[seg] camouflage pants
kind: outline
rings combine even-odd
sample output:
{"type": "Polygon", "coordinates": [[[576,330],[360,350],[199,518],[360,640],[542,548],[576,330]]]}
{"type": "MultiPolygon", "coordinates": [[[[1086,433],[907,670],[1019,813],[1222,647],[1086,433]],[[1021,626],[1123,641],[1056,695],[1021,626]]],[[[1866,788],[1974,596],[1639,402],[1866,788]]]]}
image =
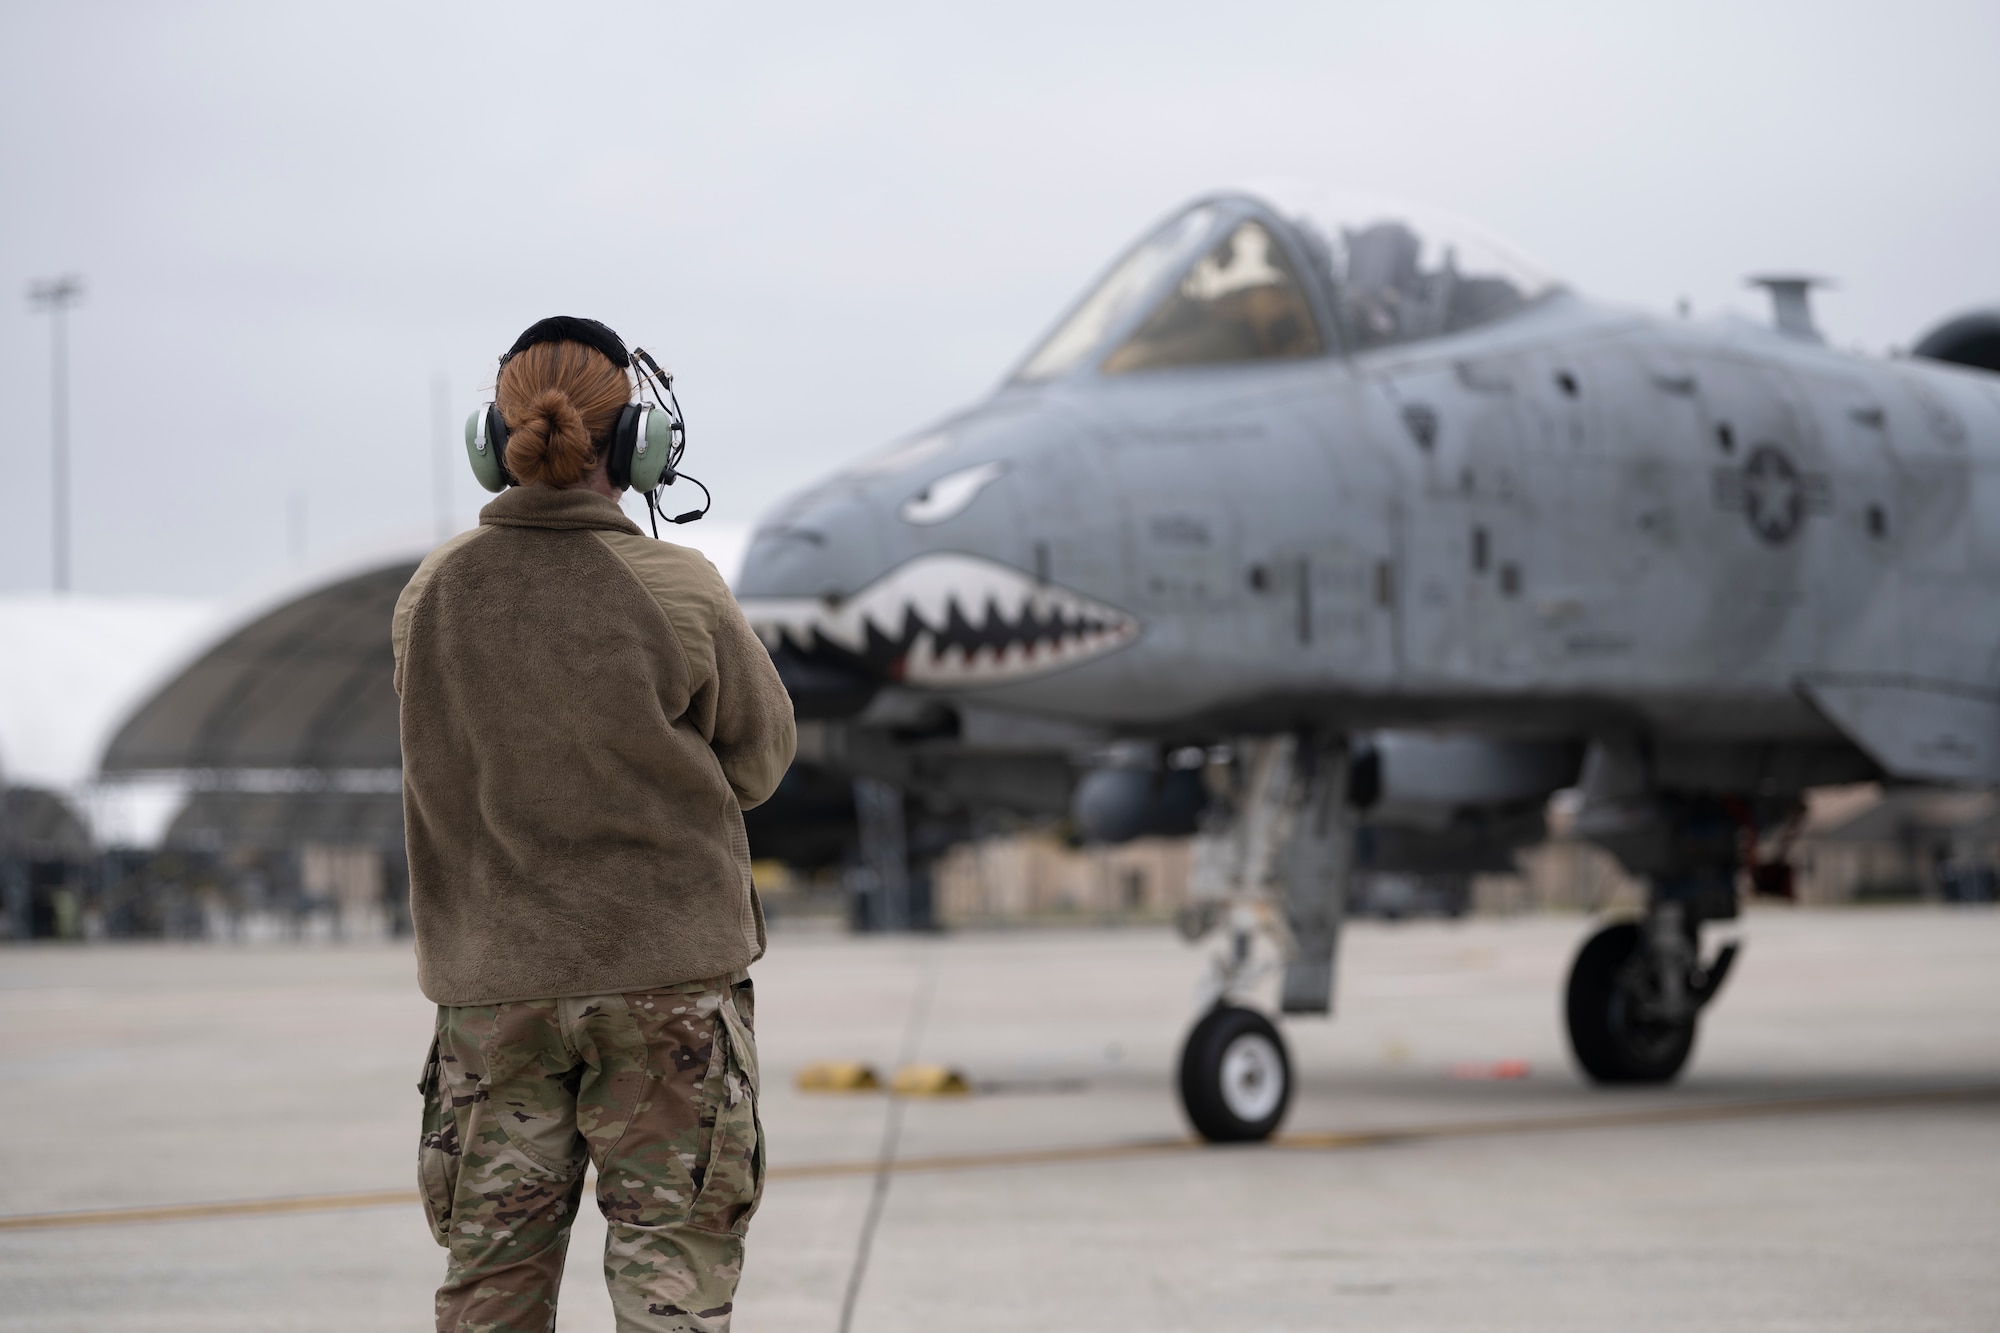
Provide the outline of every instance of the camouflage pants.
{"type": "Polygon", "coordinates": [[[598,1169],[597,1202],[609,1228],[603,1266],[621,1332],[727,1333],[746,1229],[760,1198],[764,1168],[750,982],[724,978],[639,993],[440,1008],[434,1045],[420,1085],[425,1099],[420,1165],[421,1190],[434,1236],[449,1252],[447,1274],[436,1300],[437,1328],[455,1333],[546,1333],[554,1327],[557,1289],[588,1160],[598,1169]]]}

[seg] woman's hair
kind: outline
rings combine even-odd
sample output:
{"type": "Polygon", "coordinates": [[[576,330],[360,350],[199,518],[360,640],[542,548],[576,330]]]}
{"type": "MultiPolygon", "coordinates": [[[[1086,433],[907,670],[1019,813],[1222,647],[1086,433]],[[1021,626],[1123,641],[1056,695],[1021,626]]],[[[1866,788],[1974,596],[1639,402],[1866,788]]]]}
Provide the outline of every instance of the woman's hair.
{"type": "Polygon", "coordinates": [[[521,485],[542,485],[559,488],[573,485],[595,464],[615,427],[620,410],[631,400],[631,386],[625,374],[600,351],[575,342],[563,341],[535,344],[510,357],[501,367],[495,397],[509,432],[503,458],[507,470],[521,485]]]}

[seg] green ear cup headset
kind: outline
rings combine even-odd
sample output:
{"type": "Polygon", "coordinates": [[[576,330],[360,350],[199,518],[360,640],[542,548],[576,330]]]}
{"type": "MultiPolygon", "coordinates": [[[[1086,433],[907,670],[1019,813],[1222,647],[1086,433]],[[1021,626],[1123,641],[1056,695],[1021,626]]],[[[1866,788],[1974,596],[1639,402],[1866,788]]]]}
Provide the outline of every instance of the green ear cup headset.
{"type": "Polygon", "coordinates": [[[490,492],[501,492],[516,481],[506,470],[503,459],[507,436],[506,424],[495,403],[488,402],[467,419],[465,431],[468,457],[473,473],[483,488],[490,492]]]}
{"type": "Polygon", "coordinates": [[[677,475],[670,460],[677,451],[675,424],[666,412],[645,404],[630,404],[621,410],[607,458],[607,473],[613,486],[650,492],[677,475]]]}
{"type": "MultiPolygon", "coordinates": [[[[686,429],[671,378],[642,347],[628,352],[615,333],[598,321],[569,317],[551,317],[528,328],[501,360],[501,366],[525,348],[546,342],[574,341],[598,350],[622,370],[630,370],[654,401],[627,404],[620,412],[605,449],[607,477],[614,487],[635,489],[645,495],[655,537],[660,516],[658,492],[685,476],[677,468],[686,445],[686,429]]],[[[499,492],[518,482],[506,469],[504,456],[508,435],[506,422],[496,403],[488,402],[466,420],[465,434],[468,461],[477,480],[488,491],[499,492]]],[[[704,516],[713,502],[705,485],[692,476],[686,476],[704,495],[704,506],[668,519],[673,524],[686,524],[704,516]]]]}

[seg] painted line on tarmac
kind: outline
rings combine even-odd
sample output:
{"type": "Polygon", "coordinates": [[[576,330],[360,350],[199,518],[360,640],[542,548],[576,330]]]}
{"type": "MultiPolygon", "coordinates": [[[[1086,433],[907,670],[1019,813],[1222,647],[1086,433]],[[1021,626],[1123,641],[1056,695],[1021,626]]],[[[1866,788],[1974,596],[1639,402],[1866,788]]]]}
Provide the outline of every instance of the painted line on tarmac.
{"type": "Polygon", "coordinates": [[[418,1195],[411,1189],[349,1193],[122,1208],[72,1212],[0,1216],[0,1231],[158,1222],[250,1215],[343,1210],[415,1203],[418,1195]]]}
{"type": "Polygon", "coordinates": [[[1323,1150],[1424,1141],[1745,1120],[2000,1099],[2000,1084],[1962,1087],[1770,1100],[1757,1102],[1667,1106],[1621,1111],[1486,1120],[1368,1130],[1280,1135],[1272,1141],[1271,1147],[1295,1150],[1323,1150]]]}
{"type": "MultiPolygon", "coordinates": [[[[1241,1145],[1237,1150],[1331,1151],[1429,1141],[1731,1121],[2000,1099],[2000,1083],[1965,1087],[1688,1106],[1666,1106],[1623,1111],[1453,1122],[1444,1124],[1281,1135],[1266,1145],[1241,1145]]],[[[887,1164],[874,1159],[773,1166],[766,1175],[770,1181],[872,1177],[885,1170],[894,1174],[941,1173],[1108,1161],[1201,1151],[1209,1146],[1189,1137],[1123,1143],[904,1157],[887,1164]]],[[[406,1189],[0,1216],[0,1232],[405,1206],[419,1202],[417,1192],[406,1189]]]]}
{"type": "MultiPolygon", "coordinates": [[[[934,1155],[899,1158],[885,1166],[890,1174],[962,1171],[1111,1160],[1198,1150],[1206,1145],[1193,1138],[1174,1138],[1124,1143],[934,1155]]],[[[885,1165],[875,1161],[841,1161],[772,1167],[767,1174],[770,1179],[819,1179],[873,1175],[885,1165]]]]}

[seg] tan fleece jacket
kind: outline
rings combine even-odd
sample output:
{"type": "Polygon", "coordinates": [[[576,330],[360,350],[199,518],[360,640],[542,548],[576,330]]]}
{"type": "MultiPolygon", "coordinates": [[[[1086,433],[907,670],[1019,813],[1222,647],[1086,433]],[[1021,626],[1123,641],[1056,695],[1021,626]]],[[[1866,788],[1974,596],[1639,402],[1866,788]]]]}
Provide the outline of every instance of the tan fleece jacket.
{"type": "Polygon", "coordinates": [[[393,619],[412,909],[422,991],[435,1002],[457,1005],[632,991],[732,973],[762,956],[765,940],[740,812],[768,798],[794,757],[792,706],[772,663],[714,568],[697,552],[647,538],[610,499],[590,492],[515,488],[482,509],[480,526],[431,552],[400,596],[393,619]]]}

